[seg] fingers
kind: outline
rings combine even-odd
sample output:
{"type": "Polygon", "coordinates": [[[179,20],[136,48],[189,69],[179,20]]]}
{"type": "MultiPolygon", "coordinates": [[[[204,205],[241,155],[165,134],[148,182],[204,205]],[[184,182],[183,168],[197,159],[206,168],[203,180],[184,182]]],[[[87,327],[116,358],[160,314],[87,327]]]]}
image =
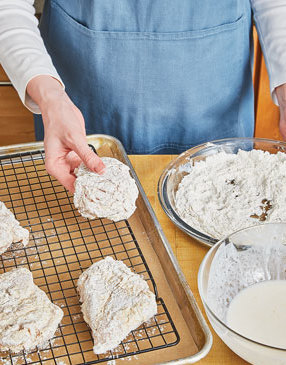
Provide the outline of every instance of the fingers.
{"type": "Polygon", "coordinates": [[[62,179],[61,176],[55,177],[70,193],[74,193],[75,191],[74,182],[75,184],[76,177],[74,175],[70,174],[69,175],[65,175],[62,179]]]}
{"type": "Polygon", "coordinates": [[[65,93],[64,96],[58,99],[52,99],[52,101],[44,104],[41,109],[43,117],[45,132],[45,136],[44,143],[46,159],[46,169],[48,173],[54,177],[71,192],[74,192],[74,187],[75,177],[73,173],[74,169],[82,162],[92,171],[100,174],[104,172],[105,167],[102,161],[88,146],[86,140],[84,121],[82,114],[74,105],[65,93]]]}
{"type": "Polygon", "coordinates": [[[76,177],[74,175],[70,170],[70,167],[66,164],[62,164],[55,160],[50,159],[46,159],[45,167],[46,167],[47,172],[58,180],[66,189],[72,193],[74,193],[74,185],[76,177]]]}
{"type": "Polygon", "coordinates": [[[66,161],[70,167],[70,172],[74,172],[74,171],[82,162],[82,161],[77,154],[73,151],[72,151],[68,153],[66,157],[66,161]]]}
{"type": "Polygon", "coordinates": [[[72,193],[74,193],[74,185],[76,177],[73,172],[75,168],[79,166],[82,161],[91,171],[94,171],[100,174],[104,172],[105,166],[102,161],[88,146],[89,145],[84,145],[84,149],[77,148],[73,148],[78,152],[70,151],[68,154],[64,153],[60,156],[56,153],[50,154],[46,152],[46,161],[45,165],[47,172],[58,180],[66,189],[72,193]]]}
{"type": "Polygon", "coordinates": [[[78,144],[74,146],[74,150],[81,159],[84,164],[88,168],[92,171],[96,172],[99,174],[103,174],[105,169],[105,166],[101,159],[94,153],[86,143],[87,142],[82,142],[84,143],[78,143],[78,144]]]}

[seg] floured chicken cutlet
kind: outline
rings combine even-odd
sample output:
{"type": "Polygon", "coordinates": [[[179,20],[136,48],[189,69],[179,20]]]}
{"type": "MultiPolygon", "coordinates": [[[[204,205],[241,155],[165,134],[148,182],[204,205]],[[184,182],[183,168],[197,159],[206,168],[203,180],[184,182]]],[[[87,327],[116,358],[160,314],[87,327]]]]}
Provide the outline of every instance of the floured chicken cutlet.
{"type": "Polygon", "coordinates": [[[152,317],[157,313],[157,307],[155,295],[150,290],[146,281],[137,274],[132,272],[122,261],[117,261],[110,257],[106,258],[94,264],[81,274],[78,281],[78,289],[82,306],[82,312],[85,320],[91,328],[94,340],[94,345],[93,350],[95,354],[100,354],[117,347],[124,338],[133,330],[152,317]]]}
{"type": "Polygon", "coordinates": [[[48,340],[52,338],[63,316],[63,311],[57,306],[50,301],[45,292],[33,283],[32,273],[28,270],[24,268],[17,268],[0,275],[0,351],[9,351],[17,353],[23,350],[30,351],[37,347],[41,348],[47,345],[48,340]]]}
{"type": "Polygon", "coordinates": [[[104,174],[100,175],[89,170],[82,164],[78,169],[76,173],[77,177],[75,183],[74,206],[78,209],[82,216],[90,219],[99,218],[107,218],[111,220],[116,221],[127,219],[133,214],[136,208],[135,202],[138,196],[138,189],[134,180],[129,173],[129,167],[116,159],[103,156],[102,160],[106,167],[104,174]]]}
{"type": "Polygon", "coordinates": [[[20,226],[20,224],[15,218],[14,214],[7,208],[3,202],[0,202],[0,254],[4,253],[11,245],[13,243],[22,242],[23,246],[27,245],[29,241],[29,231],[26,229],[20,226]]]}

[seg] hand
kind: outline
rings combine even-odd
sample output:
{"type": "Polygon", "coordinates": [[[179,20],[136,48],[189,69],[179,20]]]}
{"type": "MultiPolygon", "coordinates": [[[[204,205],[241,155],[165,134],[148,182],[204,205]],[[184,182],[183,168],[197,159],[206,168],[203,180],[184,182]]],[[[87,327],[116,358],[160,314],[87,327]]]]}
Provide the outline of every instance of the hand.
{"type": "Polygon", "coordinates": [[[283,140],[286,140],[286,84],[283,84],[281,85],[275,89],[279,105],[280,111],[280,120],[279,124],[280,132],[283,138],[283,140]]]}
{"type": "Polygon", "coordinates": [[[47,172],[54,177],[71,192],[74,192],[74,185],[75,179],[74,170],[82,161],[90,170],[100,174],[104,172],[105,167],[102,161],[89,147],[86,140],[86,136],[84,119],[79,109],[71,101],[59,82],[50,76],[42,75],[34,78],[27,84],[27,92],[35,102],[39,105],[42,115],[45,133],[44,137],[45,159],[45,164],[47,172]]]}

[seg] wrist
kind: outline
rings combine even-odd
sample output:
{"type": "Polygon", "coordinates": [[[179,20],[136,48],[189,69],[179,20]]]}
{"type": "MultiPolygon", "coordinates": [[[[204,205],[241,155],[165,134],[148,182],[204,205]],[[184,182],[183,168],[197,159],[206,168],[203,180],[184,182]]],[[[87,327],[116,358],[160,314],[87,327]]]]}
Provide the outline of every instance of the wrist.
{"type": "Polygon", "coordinates": [[[39,75],[30,80],[27,86],[27,92],[34,102],[38,104],[41,110],[45,108],[49,104],[54,102],[65,96],[65,93],[62,84],[56,79],[51,76],[47,75],[39,75]]]}
{"type": "Polygon", "coordinates": [[[286,84],[281,84],[283,85],[277,86],[275,90],[279,106],[281,107],[279,108],[286,108],[286,84]]]}

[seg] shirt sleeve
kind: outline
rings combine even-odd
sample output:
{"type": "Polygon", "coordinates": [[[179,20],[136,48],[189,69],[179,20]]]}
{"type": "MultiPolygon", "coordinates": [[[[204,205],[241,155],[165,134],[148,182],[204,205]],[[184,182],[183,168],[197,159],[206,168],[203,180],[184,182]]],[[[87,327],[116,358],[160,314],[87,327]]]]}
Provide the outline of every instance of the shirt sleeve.
{"type": "Polygon", "coordinates": [[[62,81],[58,74],[46,49],[38,28],[38,21],[34,14],[36,13],[33,5],[34,0],[0,0],[0,62],[18,93],[25,106],[34,113],[40,114],[39,106],[30,98],[26,91],[28,82],[33,78],[40,75],[49,75],[57,80],[64,86],[62,81]]]}
{"type": "Polygon", "coordinates": [[[270,81],[270,87],[272,98],[276,105],[278,105],[277,96],[276,98],[275,88],[285,83],[286,83],[286,0],[251,0],[255,23],[266,64],[270,81]]]}

